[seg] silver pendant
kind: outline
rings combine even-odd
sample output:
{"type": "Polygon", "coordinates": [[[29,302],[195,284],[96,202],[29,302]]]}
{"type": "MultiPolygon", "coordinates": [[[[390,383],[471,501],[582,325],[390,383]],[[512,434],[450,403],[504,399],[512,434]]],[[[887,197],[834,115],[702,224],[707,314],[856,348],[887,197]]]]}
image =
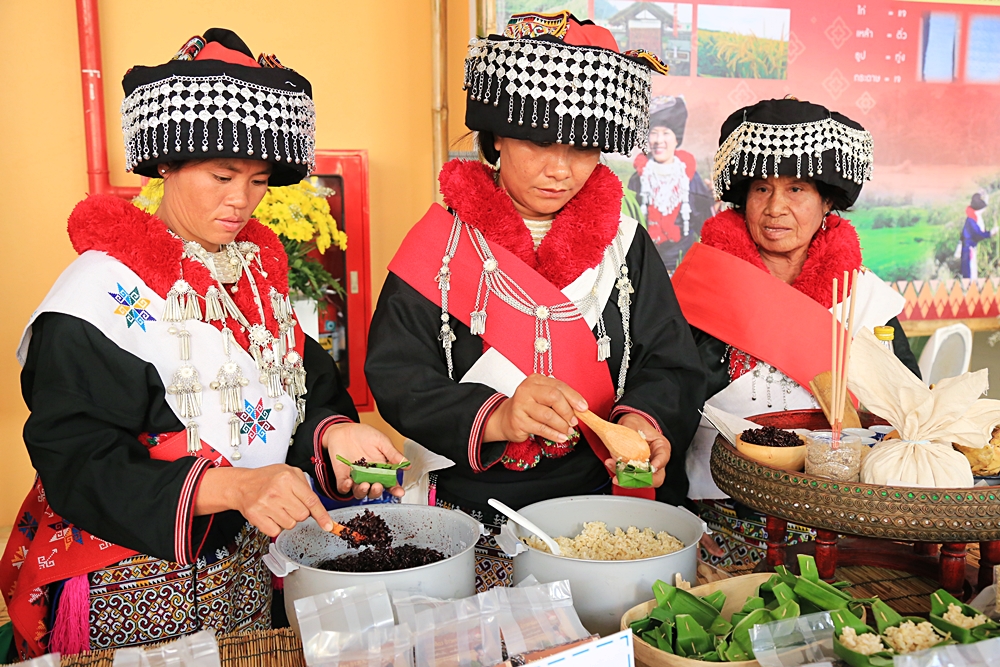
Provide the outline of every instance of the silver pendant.
{"type": "Polygon", "coordinates": [[[249,380],[243,376],[240,366],[236,362],[228,361],[219,370],[216,380],[210,383],[210,388],[219,391],[222,410],[227,413],[235,413],[243,409],[242,389],[249,385],[249,380]]]}
{"type": "Polygon", "coordinates": [[[186,419],[200,416],[202,411],[202,388],[196,368],[188,363],[180,367],[173,375],[171,384],[166,389],[168,394],[176,396],[178,403],[178,409],[181,417],[186,419]]]}

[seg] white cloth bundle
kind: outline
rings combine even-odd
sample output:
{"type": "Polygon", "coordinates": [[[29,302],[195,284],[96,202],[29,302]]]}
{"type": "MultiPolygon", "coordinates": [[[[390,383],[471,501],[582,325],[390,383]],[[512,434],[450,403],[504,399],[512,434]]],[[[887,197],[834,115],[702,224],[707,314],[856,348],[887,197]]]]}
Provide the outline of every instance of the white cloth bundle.
{"type": "Polygon", "coordinates": [[[862,465],[861,478],[862,483],[882,484],[897,483],[942,487],[972,487],[973,481],[970,464],[964,455],[954,450],[952,443],[974,448],[983,447],[989,443],[993,426],[1000,423],[1000,401],[978,398],[988,389],[988,371],[982,370],[943,380],[930,390],[867,330],[860,330],[853,341],[847,386],[867,409],[885,419],[900,433],[900,440],[888,440],[875,446],[862,465]]]}

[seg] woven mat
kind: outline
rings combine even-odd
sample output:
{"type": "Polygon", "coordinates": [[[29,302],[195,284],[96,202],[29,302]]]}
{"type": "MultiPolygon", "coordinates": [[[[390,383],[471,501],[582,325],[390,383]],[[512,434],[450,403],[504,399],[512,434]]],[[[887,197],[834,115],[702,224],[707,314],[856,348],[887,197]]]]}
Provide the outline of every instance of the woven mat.
{"type": "MultiPolygon", "coordinates": [[[[222,667],[305,667],[301,644],[290,628],[262,632],[236,633],[219,636],[218,640],[222,667]]],[[[97,651],[70,656],[64,656],[61,660],[61,667],[112,667],[114,651],[97,651]]]]}

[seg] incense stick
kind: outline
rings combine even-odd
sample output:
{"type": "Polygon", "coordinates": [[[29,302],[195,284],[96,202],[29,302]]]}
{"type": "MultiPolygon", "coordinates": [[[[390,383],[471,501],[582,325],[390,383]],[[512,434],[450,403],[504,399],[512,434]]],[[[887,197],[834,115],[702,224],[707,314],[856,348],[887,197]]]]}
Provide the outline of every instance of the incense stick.
{"type": "Polygon", "coordinates": [[[841,407],[841,419],[848,399],[848,391],[847,384],[849,372],[849,367],[853,338],[852,331],[855,326],[856,286],[858,272],[856,268],[851,275],[850,305],[849,314],[846,324],[845,336],[846,336],[842,374],[842,379],[841,396],[839,400],[841,407]]]}
{"type": "Polygon", "coordinates": [[[853,341],[852,331],[855,317],[856,297],[856,284],[858,273],[856,269],[850,274],[845,270],[842,283],[838,283],[837,277],[833,279],[832,336],[832,363],[830,423],[833,434],[832,448],[838,447],[841,434],[845,409],[848,394],[847,380],[851,346],[853,341]],[[838,287],[842,289],[838,303],[838,287]],[[847,302],[849,295],[851,300],[849,309],[847,302]]]}
{"type": "Polygon", "coordinates": [[[835,402],[838,391],[837,385],[838,337],[837,333],[838,321],[837,315],[838,293],[838,279],[834,277],[832,283],[831,334],[831,350],[832,354],[831,363],[831,378],[830,401],[828,412],[828,419],[832,430],[835,429],[836,419],[836,411],[835,402]]]}

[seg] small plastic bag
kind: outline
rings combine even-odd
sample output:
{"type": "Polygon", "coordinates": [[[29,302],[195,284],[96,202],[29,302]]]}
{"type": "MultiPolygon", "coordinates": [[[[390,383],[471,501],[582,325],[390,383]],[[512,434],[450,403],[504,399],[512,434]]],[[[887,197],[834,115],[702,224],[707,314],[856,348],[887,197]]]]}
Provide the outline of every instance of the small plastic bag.
{"type": "Polygon", "coordinates": [[[936,647],[922,651],[901,655],[893,656],[893,667],[1000,667],[1000,637],[968,644],[956,644],[936,647]]]}
{"type": "Polygon", "coordinates": [[[304,647],[305,661],[311,667],[413,667],[412,632],[407,624],[393,626],[382,626],[371,628],[363,632],[349,633],[323,631],[313,637],[304,647]]]}
{"type": "Polygon", "coordinates": [[[394,619],[388,593],[383,582],[377,581],[373,583],[328,592],[297,600],[294,604],[300,630],[300,635],[304,645],[313,637],[322,632],[359,633],[377,627],[393,626],[394,619]]]}
{"type": "Polygon", "coordinates": [[[61,654],[57,652],[55,653],[48,653],[33,659],[9,665],[8,667],[60,667],[61,654]]]}
{"type": "Polygon", "coordinates": [[[221,660],[217,642],[213,630],[204,630],[168,643],[150,648],[132,647],[121,649],[115,652],[113,667],[221,667],[221,660]]]}
{"type": "Polygon", "coordinates": [[[826,661],[837,662],[833,643],[834,623],[829,612],[819,612],[754,626],[749,632],[755,657],[762,667],[795,667],[806,664],[826,661]]]}
{"type": "Polygon", "coordinates": [[[392,603],[398,624],[406,624],[411,628],[416,628],[416,614],[426,610],[449,604],[449,600],[440,599],[409,591],[395,591],[391,591],[392,603]]]}
{"type": "Polygon", "coordinates": [[[414,636],[417,667],[480,667],[500,664],[503,660],[498,619],[499,601],[491,591],[475,596],[453,601],[437,607],[420,612],[416,616],[417,627],[414,636]]]}
{"type": "Polygon", "coordinates": [[[569,581],[562,581],[525,587],[506,588],[498,587],[490,591],[499,601],[498,619],[508,655],[513,656],[562,645],[591,636],[589,632],[584,628],[573,605],[569,581]]]}

